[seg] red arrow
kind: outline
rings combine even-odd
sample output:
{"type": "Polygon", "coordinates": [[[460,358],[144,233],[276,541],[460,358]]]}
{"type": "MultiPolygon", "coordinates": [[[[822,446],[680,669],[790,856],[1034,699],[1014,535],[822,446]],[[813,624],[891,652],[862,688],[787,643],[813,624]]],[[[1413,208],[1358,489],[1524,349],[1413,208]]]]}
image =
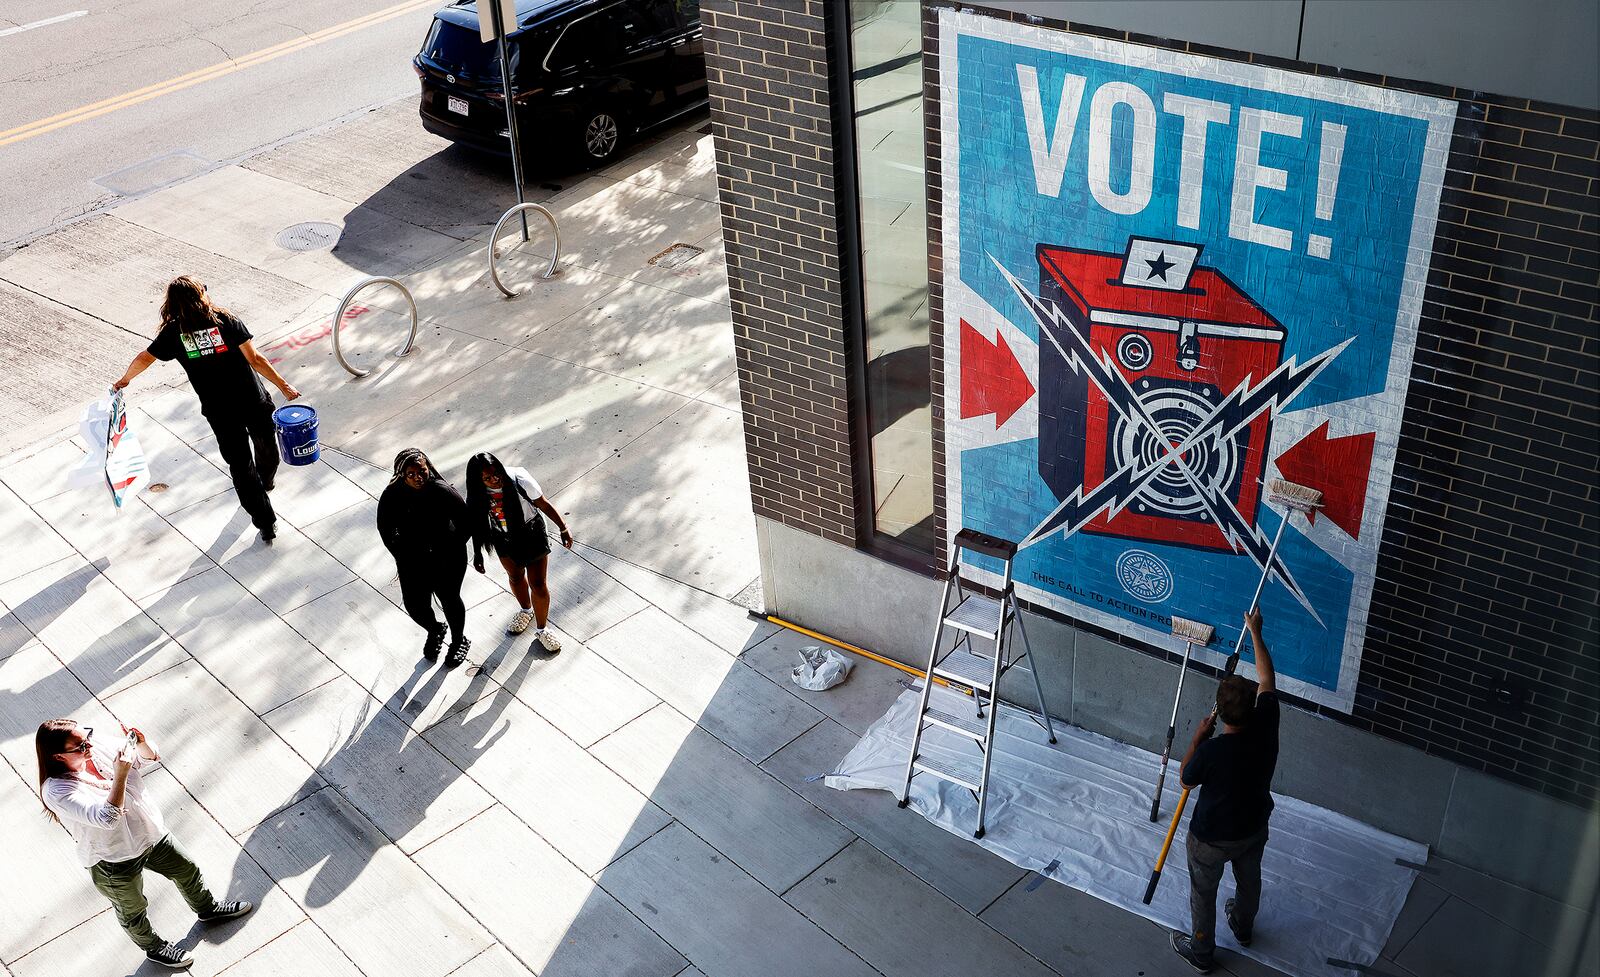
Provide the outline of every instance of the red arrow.
{"type": "MultiPolygon", "coordinates": [[[[1371,432],[1331,439],[1327,437],[1329,426],[1327,421],[1288,449],[1275,460],[1278,469],[1284,479],[1323,491],[1321,513],[1353,538],[1359,538],[1376,435],[1371,432]]],[[[1307,518],[1314,521],[1314,510],[1307,518]]]]}
{"type": "Polygon", "coordinates": [[[996,430],[1033,396],[1035,389],[1004,337],[1003,333],[996,332],[996,341],[992,344],[965,320],[961,320],[960,344],[961,364],[961,418],[970,418],[992,413],[996,415],[996,430]]]}

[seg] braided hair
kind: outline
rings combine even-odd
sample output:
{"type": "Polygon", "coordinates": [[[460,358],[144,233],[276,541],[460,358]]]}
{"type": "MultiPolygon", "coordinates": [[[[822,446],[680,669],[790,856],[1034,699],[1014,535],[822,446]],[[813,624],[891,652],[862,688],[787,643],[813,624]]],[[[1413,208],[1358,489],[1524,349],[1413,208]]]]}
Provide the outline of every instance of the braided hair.
{"type": "Polygon", "coordinates": [[[426,455],[420,448],[411,447],[402,450],[396,455],[393,465],[393,471],[390,484],[394,484],[402,480],[405,470],[413,465],[420,467],[423,471],[428,481],[443,481],[441,476],[426,455]]]}

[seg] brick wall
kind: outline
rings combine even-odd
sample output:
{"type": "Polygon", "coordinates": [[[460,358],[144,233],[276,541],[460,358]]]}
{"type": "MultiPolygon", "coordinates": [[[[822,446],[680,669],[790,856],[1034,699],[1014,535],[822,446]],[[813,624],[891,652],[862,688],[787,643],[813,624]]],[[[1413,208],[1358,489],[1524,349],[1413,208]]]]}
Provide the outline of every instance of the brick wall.
{"type": "Polygon", "coordinates": [[[1596,487],[1600,480],[1600,335],[1595,316],[1600,262],[1600,118],[1593,112],[1456,89],[1460,105],[1397,463],[1355,721],[1378,732],[1562,798],[1592,799],[1600,782],[1600,649],[1597,645],[1600,543],[1596,487]],[[1499,709],[1495,689],[1508,682],[1525,704],[1499,709]]]}
{"type": "MultiPolygon", "coordinates": [[[[1360,680],[1352,715],[1308,705],[1342,721],[1567,800],[1592,801],[1600,784],[1600,620],[1600,497],[1600,332],[1595,311],[1600,270],[1600,128],[1597,113],[1074,24],[1061,29],[1453,98],[1459,107],[1385,529],[1360,680]],[[1501,689],[1515,701],[1503,707],[1501,689]]],[[[943,533],[943,296],[940,248],[937,9],[928,5],[923,20],[935,412],[936,515],[943,533]]],[[[997,17],[1037,24],[1039,19],[986,10],[997,17]]]]}
{"type": "Polygon", "coordinates": [[[835,214],[835,156],[827,47],[827,6],[822,0],[704,0],[702,13],[717,169],[753,505],[756,514],[852,546],[857,538],[852,472],[846,330],[840,287],[840,247],[835,214]]]}

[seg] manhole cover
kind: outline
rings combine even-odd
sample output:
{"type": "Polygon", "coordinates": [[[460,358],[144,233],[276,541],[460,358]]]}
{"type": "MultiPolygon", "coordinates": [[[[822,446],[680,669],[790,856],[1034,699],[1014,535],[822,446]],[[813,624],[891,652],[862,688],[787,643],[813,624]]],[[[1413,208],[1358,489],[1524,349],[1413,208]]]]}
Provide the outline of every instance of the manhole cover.
{"type": "Polygon", "coordinates": [[[329,248],[336,244],[342,232],[342,228],[336,224],[318,221],[311,221],[293,225],[279,232],[275,239],[277,246],[286,250],[297,252],[305,252],[329,248]]]}
{"type": "Polygon", "coordinates": [[[676,243],[662,252],[649,259],[648,264],[670,269],[681,267],[703,253],[703,249],[689,244],[676,243]]]}

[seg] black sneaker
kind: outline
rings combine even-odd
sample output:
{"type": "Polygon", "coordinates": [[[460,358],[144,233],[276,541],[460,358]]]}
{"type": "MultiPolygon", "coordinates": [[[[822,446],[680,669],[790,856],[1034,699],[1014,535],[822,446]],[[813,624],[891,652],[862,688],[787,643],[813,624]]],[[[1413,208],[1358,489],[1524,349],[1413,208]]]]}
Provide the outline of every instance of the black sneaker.
{"type": "Polygon", "coordinates": [[[430,630],[422,651],[424,659],[430,662],[437,662],[448,628],[443,624],[437,624],[430,630]]]}
{"type": "Polygon", "coordinates": [[[1236,941],[1245,948],[1251,945],[1253,937],[1252,929],[1242,929],[1235,923],[1234,911],[1236,900],[1228,899],[1225,903],[1225,912],[1228,925],[1236,941]]]}
{"type": "Polygon", "coordinates": [[[265,492],[270,493],[274,491],[275,487],[275,479],[267,479],[263,481],[263,488],[265,492]]]}
{"type": "Polygon", "coordinates": [[[445,659],[445,668],[454,668],[460,665],[465,659],[471,644],[470,640],[462,636],[457,636],[451,644],[445,659]]]}
{"type": "Polygon", "coordinates": [[[193,956],[176,945],[169,942],[146,952],[147,960],[174,970],[184,970],[192,966],[194,962],[193,956]]]}
{"type": "Polygon", "coordinates": [[[245,900],[233,900],[229,901],[216,903],[211,911],[199,916],[200,922],[211,923],[232,919],[246,915],[254,909],[253,903],[245,900]]]}
{"type": "Polygon", "coordinates": [[[263,542],[270,544],[277,536],[276,524],[275,522],[259,530],[260,536],[263,542]]]}
{"type": "Polygon", "coordinates": [[[1193,939],[1190,935],[1174,931],[1171,935],[1171,944],[1174,950],[1197,972],[1203,974],[1211,973],[1215,966],[1214,960],[1211,954],[1202,955],[1193,947],[1193,939]]]}

